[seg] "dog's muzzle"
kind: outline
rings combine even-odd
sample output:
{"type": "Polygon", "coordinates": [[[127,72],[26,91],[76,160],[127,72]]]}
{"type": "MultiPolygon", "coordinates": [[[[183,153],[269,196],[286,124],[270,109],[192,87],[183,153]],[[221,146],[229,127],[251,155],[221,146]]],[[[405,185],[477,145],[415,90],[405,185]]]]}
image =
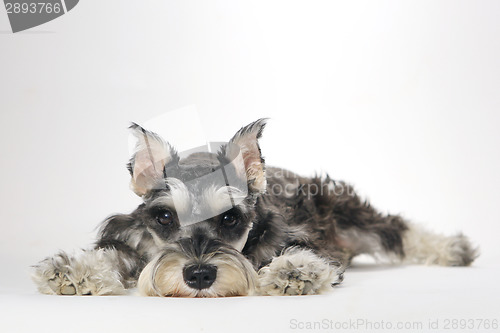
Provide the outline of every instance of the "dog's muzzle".
{"type": "Polygon", "coordinates": [[[191,238],[183,238],[165,247],[142,271],[138,281],[138,288],[141,294],[149,296],[203,297],[241,296],[254,294],[257,283],[257,274],[249,260],[234,248],[218,240],[204,240],[207,242],[201,243],[191,238]]]}

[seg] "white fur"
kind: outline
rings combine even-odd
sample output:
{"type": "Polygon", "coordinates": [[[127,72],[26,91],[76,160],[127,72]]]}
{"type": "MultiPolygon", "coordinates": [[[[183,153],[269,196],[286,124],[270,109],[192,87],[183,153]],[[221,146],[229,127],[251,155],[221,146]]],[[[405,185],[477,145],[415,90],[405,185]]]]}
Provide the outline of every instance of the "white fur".
{"type": "MultiPolygon", "coordinates": [[[[231,186],[224,186],[219,188],[215,187],[211,187],[204,191],[202,198],[203,203],[204,207],[210,208],[211,212],[214,216],[226,211],[239,204],[247,197],[247,193],[235,187],[231,186]]],[[[240,208],[245,209],[245,205],[241,205],[240,208]]]]}
{"type": "Polygon", "coordinates": [[[184,282],[183,275],[183,269],[188,263],[187,258],[179,252],[173,251],[165,254],[159,255],[150,262],[142,271],[138,281],[138,288],[141,295],[148,296],[202,297],[217,297],[250,295],[254,293],[256,286],[257,275],[250,263],[246,260],[230,255],[212,254],[208,254],[200,260],[206,263],[217,266],[217,278],[213,285],[206,289],[200,290],[191,288],[184,282]]]}
{"type": "Polygon", "coordinates": [[[116,251],[111,249],[101,249],[97,250],[84,251],[76,256],[69,256],[63,253],[46,259],[36,266],[32,278],[41,293],[47,294],[70,295],[114,295],[126,293],[124,286],[120,281],[120,275],[114,265],[118,260],[116,251]]]}
{"type": "Polygon", "coordinates": [[[446,236],[439,234],[430,232],[419,226],[412,224],[408,224],[409,229],[405,232],[403,240],[403,246],[405,254],[405,261],[409,263],[418,264],[453,266],[461,266],[470,264],[470,260],[475,259],[478,255],[478,250],[472,247],[468,239],[461,234],[453,236],[446,236]]]}
{"type": "Polygon", "coordinates": [[[165,180],[165,184],[167,185],[170,190],[168,193],[157,198],[150,203],[149,206],[164,206],[171,209],[176,211],[179,215],[186,215],[190,213],[192,209],[192,198],[190,193],[188,189],[184,183],[178,179],[170,177],[165,180]]]}
{"type": "Polygon", "coordinates": [[[295,248],[288,248],[281,256],[273,258],[272,262],[267,266],[263,267],[259,272],[259,293],[262,295],[296,295],[319,294],[327,292],[331,290],[333,285],[339,283],[343,277],[343,268],[330,265],[328,261],[318,256],[310,250],[295,248]]]}

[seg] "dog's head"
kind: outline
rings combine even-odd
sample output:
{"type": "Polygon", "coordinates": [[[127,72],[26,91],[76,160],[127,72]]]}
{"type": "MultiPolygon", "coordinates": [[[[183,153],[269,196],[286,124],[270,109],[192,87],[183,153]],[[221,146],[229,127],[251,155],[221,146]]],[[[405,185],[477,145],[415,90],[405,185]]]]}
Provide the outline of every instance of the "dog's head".
{"type": "Polygon", "coordinates": [[[142,294],[164,296],[209,297],[251,294],[255,287],[256,273],[250,262],[241,253],[256,215],[254,207],[258,196],[266,191],[265,169],[258,142],[266,123],[266,119],[261,119],[239,130],[227,144],[222,145],[217,152],[198,152],[181,159],[173,147],[156,134],[148,131],[135,124],[130,127],[137,139],[136,151],[128,166],[132,177],[131,186],[135,193],[143,198],[144,202],[138,209],[143,222],[161,251],[144,269],[139,279],[139,288],[142,294]]]}

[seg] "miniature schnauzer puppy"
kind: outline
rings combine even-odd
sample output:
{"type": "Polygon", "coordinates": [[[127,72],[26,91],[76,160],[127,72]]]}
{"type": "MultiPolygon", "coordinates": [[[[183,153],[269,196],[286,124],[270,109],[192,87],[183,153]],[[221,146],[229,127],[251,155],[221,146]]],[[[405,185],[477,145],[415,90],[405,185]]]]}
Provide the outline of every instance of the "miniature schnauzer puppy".
{"type": "Polygon", "coordinates": [[[286,170],[265,166],[258,142],[266,123],[266,119],[260,119],[240,129],[229,142],[214,150],[192,153],[182,159],[171,145],[157,135],[135,124],[130,127],[137,140],[136,150],[128,165],[131,176],[131,189],[144,200],[133,213],[113,215],[103,222],[95,247],[74,256],[62,252],[44,260],[35,266],[33,278],[40,292],[47,294],[70,295],[104,295],[125,294],[127,289],[137,287],[142,295],[155,296],[210,297],[245,295],[299,295],[324,293],[342,281],[344,271],[353,257],[362,254],[395,259],[399,262],[453,266],[468,266],[477,256],[477,251],[464,235],[445,236],[432,233],[396,215],[384,215],[362,200],[347,183],[332,180],[329,176],[303,177],[286,170]]]}

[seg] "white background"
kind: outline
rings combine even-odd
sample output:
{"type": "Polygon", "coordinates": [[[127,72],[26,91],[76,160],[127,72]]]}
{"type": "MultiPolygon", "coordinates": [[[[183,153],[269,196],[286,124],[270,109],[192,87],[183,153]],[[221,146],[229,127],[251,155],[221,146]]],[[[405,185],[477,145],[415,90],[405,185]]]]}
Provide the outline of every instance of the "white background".
{"type": "Polygon", "coordinates": [[[290,319],[304,320],[365,318],[422,321],[426,323],[431,317],[480,318],[500,313],[498,288],[500,171],[500,3],[496,1],[152,1],[84,0],[65,16],[25,32],[12,35],[5,10],[0,7],[0,149],[1,153],[0,222],[0,303],[5,331],[50,330],[63,322],[67,330],[92,331],[117,327],[136,331],[140,325],[154,331],[169,327],[215,331],[224,329],[254,331],[265,325],[275,331],[288,331],[290,319]],[[327,297],[243,298],[215,300],[166,300],[131,297],[87,298],[38,296],[29,278],[29,266],[58,250],[85,248],[95,239],[95,228],[109,213],[129,212],[140,202],[128,188],[129,175],[124,166],[128,159],[127,128],[130,121],[140,122],[193,103],[198,109],[206,136],[210,141],[227,140],[243,125],[261,117],[271,117],[261,145],[268,164],[285,167],[306,175],[325,170],[334,178],[348,180],[381,211],[397,213],[445,234],[462,231],[481,247],[482,255],[472,268],[395,267],[378,269],[371,266],[354,268],[343,286],[327,297]],[[109,320],[125,312],[126,318],[109,320]]]}

